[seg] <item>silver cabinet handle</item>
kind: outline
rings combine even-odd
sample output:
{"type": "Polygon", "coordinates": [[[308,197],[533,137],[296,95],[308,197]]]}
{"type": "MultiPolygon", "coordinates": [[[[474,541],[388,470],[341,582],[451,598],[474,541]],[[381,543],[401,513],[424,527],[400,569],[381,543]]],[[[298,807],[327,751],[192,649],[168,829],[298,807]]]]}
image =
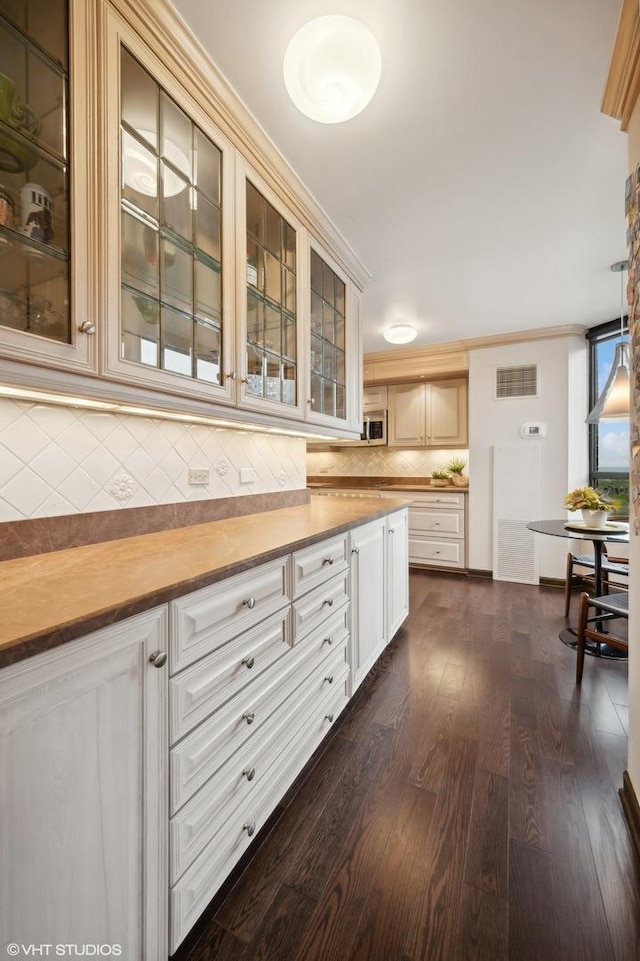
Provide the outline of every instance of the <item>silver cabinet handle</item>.
{"type": "Polygon", "coordinates": [[[328,598],[323,601],[322,606],[326,605],[330,607],[333,606],[333,598],[328,598]]]}
{"type": "Polygon", "coordinates": [[[328,557],[327,557],[322,560],[322,566],[327,565],[333,565],[334,561],[334,559],[332,556],[328,557]]]}
{"type": "Polygon", "coordinates": [[[252,781],[255,776],[255,768],[251,767],[252,768],[244,768],[241,775],[246,776],[248,781],[252,781]]]}
{"type": "Polygon", "coordinates": [[[328,720],[329,722],[333,722],[334,718],[334,714],[332,713],[325,715],[325,720],[328,720]]]}
{"type": "Polygon", "coordinates": [[[333,675],[329,675],[324,678],[324,680],[330,684],[332,684],[334,679],[333,675]]]}
{"type": "Polygon", "coordinates": [[[250,838],[255,832],[256,826],[256,822],[245,822],[243,825],[242,830],[247,832],[247,834],[250,838]]]}
{"type": "Polygon", "coordinates": [[[351,553],[357,555],[359,554],[359,549],[358,547],[354,547],[353,549],[352,547],[351,553]]]}
{"type": "Polygon", "coordinates": [[[249,656],[251,657],[246,657],[242,659],[241,663],[247,667],[249,669],[251,669],[254,665],[255,661],[253,656],[249,656]]]}
{"type": "Polygon", "coordinates": [[[328,636],[324,638],[322,644],[326,643],[330,645],[332,645],[334,640],[333,636],[328,636]]]}
{"type": "Polygon", "coordinates": [[[255,713],[249,711],[242,714],[242,719],[244,719],[248,725],[252,724],[255,718],[255,713]]]}
{"type": "Polygon", "coordinates": [[[255,607],[256,603],[256,598],[252,596],[242,601],[243,606],[245,606],[251,610],[255,607]]]}
{"type": "Polygon", "coordinates": [[[82,333],[89,335],[93,335],[96,330],[96,326],[91,320],[85,320],[79,325],[78,330],[82,333]]]}
{"type": "Polygon", "coordinates": [[[156,651],[150,655],[149,660],[156,668],[162,668],[165,664],[167,660],[167,654],[162,651],[156,651]]]}

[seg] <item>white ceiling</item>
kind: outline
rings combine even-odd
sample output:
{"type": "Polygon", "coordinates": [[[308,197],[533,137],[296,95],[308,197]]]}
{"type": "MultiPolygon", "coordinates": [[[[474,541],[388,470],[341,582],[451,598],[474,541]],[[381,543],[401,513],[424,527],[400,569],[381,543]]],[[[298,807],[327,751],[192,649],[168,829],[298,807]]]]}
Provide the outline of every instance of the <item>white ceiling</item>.
{"type": "Polygon", "coordinates": [[[397,322],[409,322],[419,329],[416,345],[565,324],[593,325],[620,316],[620,275],[609,272],[610,264],[626,257],[624,206],[627,140],[616,122],[599,111],[621,0],[172,0],[210,56],[373,275],[364,297],[365,351],[388,349],[381,330],[397,322]],[[345,124],[323,125],[305,118],[290,102],[283,83],[282,60],[289,39],[299,26],[321,14],[337,12],[356,17],[371,27],[381,46],[383,71],[377,94],[362,114],[345,124]]]}

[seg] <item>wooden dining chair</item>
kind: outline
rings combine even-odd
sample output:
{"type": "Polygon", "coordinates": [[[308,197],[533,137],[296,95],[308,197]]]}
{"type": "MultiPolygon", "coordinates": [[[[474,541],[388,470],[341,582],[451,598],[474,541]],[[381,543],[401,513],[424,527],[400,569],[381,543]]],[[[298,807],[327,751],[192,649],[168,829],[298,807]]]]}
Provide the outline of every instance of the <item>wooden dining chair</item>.
{"type": "Polygon", "coordinates": [[[595,598],[583,591],[580,595],[580,605],[577,636],[576,684],[581,684],[584,662],[586,641],[589,639],[623,652],[628,651],[628,638],[615,633],[605,632],[603,625],[616,619],[623,619],[628,621],[628,592],[624,591],[619,593],[612,593],[595,598]]]}
{"type": "MultiPolygon", "coordinates": [[[[569,551],[567,558],[565,584],[565,616],[569,615],[573,590],[579,586],[583,587],[593,585],[595,561],[593,555],[575,555],[569,551]]],[[[604,593],[608,593],[612,589],[627,589],[629,568],[627,558],[610,556],[607,552],[606,545],[604,543],[602,561],[602,578],[604,593]]]]}

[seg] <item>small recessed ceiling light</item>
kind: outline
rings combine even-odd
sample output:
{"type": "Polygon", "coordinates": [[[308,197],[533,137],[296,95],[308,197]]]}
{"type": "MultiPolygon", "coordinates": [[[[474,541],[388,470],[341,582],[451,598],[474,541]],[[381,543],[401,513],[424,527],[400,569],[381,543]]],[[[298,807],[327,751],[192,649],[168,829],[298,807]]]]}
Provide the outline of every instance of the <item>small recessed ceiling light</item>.
{"type": "Polygon", "coordinates": [[[326,15],[310,21],[298,30],[287,47],[283,63],[285,85],[293,102],[303,114],[321,123],[339,123],[354,117],[366,107],[376,91],[381,76],[381,57],[377,41],[369,29],[359,21],[343,15],[326,15]]]}
{"type": "Polygon", "coordinates": [[[386,341],[393,344],[404,344],[412,342],[417,337],[417,330],[413,326],[405,324],[400,324],[390,327],[383,331],[383,336],[386,341]]]}

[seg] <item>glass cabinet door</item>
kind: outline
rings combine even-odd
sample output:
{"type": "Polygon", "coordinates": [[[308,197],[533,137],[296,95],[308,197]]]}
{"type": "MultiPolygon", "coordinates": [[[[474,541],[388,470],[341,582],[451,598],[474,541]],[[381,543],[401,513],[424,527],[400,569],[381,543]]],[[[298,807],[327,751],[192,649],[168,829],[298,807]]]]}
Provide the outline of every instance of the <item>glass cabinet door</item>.
{"type": "Polygon", "coordinates": [[[298,384],[297,271],[296,230],[247,178],[246,184],[246,352],[245,397],[261,399],[293,409],[298,407],[298,384]]]}
{"type": "Polygon", "coordinates": [[[219,387],[223,383],[222,346],[222,152],[124,46],[120,54],[121,78],[121,234],[121,318],[120,347],[122,360],[219,387]]]}
{"type": "Polygon", "coordinates": [[[0,0],[0,326],[64,344],[71,344],[69,189],[69,103],[68,9],[66,0],[0,0]]]}
{"type": "Polygon", "coordinates": [[[310,270],[310,390],[311,412],[345,422],[347,416],[346,391],[346,329],[345,325],[346,303],[346,284],[315,250],[311,247],[310,270]]]}

